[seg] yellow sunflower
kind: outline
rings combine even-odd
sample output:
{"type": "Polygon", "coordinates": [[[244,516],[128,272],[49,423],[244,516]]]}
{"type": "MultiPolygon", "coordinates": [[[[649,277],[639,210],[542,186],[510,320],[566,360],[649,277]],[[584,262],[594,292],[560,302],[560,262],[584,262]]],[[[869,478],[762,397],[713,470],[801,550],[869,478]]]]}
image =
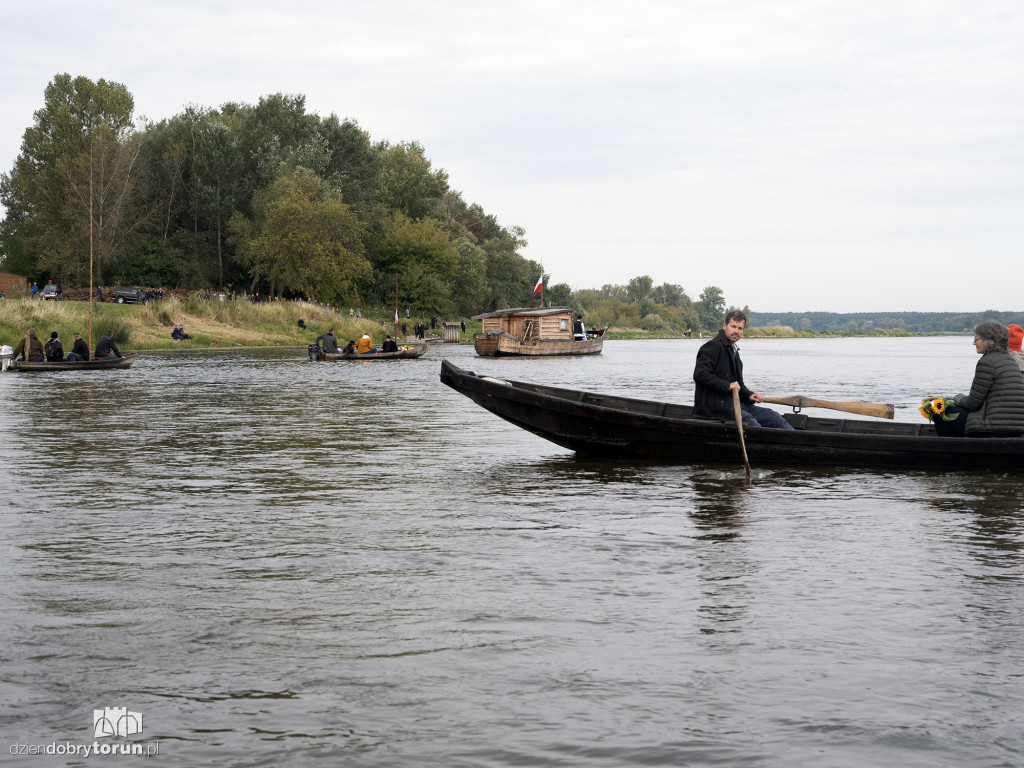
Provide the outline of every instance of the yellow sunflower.
{"type": "Polygon", "coordinates": [[[932,411],[936,414],[942,414],[946,408],[946,404],[944,399],[937,398],[931,402],[931,407],[932,411]]]}

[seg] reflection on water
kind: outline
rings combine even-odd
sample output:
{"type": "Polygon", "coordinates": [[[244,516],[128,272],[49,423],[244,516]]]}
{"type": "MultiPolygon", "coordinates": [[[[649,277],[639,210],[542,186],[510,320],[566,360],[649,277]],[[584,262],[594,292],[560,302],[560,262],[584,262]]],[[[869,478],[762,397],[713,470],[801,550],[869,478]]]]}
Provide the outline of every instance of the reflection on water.
{"type": "MultiPolygon", "coordinates": [[[[300,349],[145,355],[128,371],[0,377],[0,446],[7,491],[0,499],[2,583],[0,665],[4,741],[86,743],[93,707],[122,706],[145,714],[145,741],[161,743],[161,764],[280,765],[320,762],[366,766],[479,765],[936,765],[1013,765],[1024,761],[1017,712],[1021,698],[1021,494],[1018,476],[758,467],[750,484],[741,467],[586,461],[502,422],[439,383],[440,358],[491,375],[689,403],[694,342],[610,342],[597,358],[513,362],[475,358],[468,347],[437,347],[418,361],[312,364],[300,349]]],[[[923,390],[956,391],[974,367],[950,340],[747,341],[743,349],[750,375],[766,391],[839,399],[896,400],[906,421],[923,390]]],[[[5,764],[35,766],[39,758],[11,756],[5,764]]]]}

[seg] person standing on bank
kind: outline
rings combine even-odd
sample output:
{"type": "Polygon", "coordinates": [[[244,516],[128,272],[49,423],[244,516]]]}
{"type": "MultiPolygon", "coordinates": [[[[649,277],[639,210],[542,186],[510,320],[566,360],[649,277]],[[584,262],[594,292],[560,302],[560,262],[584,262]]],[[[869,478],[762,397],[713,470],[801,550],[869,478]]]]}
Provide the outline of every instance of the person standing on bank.
{"type": "Polygon", "coordinates": [[[732,391],[737,390],[739,394],[744,425],[752,427],[766,427],[792,430],[792,426],[778,413],[773,410],[755,405],[764,401],[764,396],[747,388],[743,380],[743,366],[736,343],[743,335],[747,319],[742,311],[735,309],[727,313],[722,328],[716,337],[702,345],[698,352],[693,378],[696,385],[693,417],[733,421],[732,391]]]}
{"type": "Polygon", "coordinates": [[[1010,437],[1024,435],[1024,376],[1008,350],[1009,330],[1001,324],[993,321],[985,321],[976,326],[974,340],[976,352],[980,355],[969,394],[958,394],[953,398],[961,408],[961,415],[951,422],[955,434],[970,437],[1010,437]]]}

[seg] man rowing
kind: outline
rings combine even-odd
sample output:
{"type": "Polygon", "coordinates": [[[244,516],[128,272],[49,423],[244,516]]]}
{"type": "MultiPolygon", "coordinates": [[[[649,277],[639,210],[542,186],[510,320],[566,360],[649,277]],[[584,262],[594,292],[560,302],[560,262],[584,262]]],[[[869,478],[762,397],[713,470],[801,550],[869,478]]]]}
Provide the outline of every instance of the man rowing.
{"type": "Polygon", "coordinates": [[[716,337],[702,345],[698,353],[693,378],[696,384],[693,417],[732,421],[732,391],[739,391],[743,424],[752,427],[757,426],[792,430],[792,426],[778,413],[771,409],[754,405],[764,401],[763,395],[748,389],[743,382],[743,367],[737,344],[745,329],[747,318],[741,310],[735,309],[727,313],[722,328],[716,337]]]}

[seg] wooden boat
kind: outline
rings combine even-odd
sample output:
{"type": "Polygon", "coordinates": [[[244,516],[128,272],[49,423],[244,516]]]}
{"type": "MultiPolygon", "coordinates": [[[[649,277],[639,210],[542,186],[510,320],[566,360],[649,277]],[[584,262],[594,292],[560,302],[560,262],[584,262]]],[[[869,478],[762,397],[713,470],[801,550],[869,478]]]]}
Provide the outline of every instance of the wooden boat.
{"type": "Polygon", "coordinates": [[[602,352],[604,329],[589,331],[585,340],[574,340],[572,328],[574,313],[571,308],[563,307],[544,308],[514,308],[473,316],[473,320],[481,320],[483,332],[474,334],[473,340],[476,353],[481,356],[539,356],[596,354],[602,352]]]}
{"type": "Polygon", "coordinates": [[[382,360],[412,359],[422,357],[429,349],[429,344],[402,346],[397,352],[370,352],[362,354],[357,353],[349,355],[342,353],[319,353],[317,360],[336,361],[359,361],[382,360]]]}
{"type": "Polygon", "coordinates": [[[11,370],[26,372],[47,372],[70,371],[103,370],[129,368],[135,361],[137,354],[133,353],[121,358],[109,358],[91,359],[87,361],[15,361],[11,363],[11,370]]]}
{"type": "MultiPolygon", "coordinates": [[[[498,416],[545,439],[587,457],[652,459],[680,463],[719,463],[742,464],[743,456],[736,423],[693,418],[691,406],[607,395],[479,376],[444,360],[440,372],[441,381],[498,416]]],[[[810,417],[800,412],[784,415],[796,429],[744,428],[746,448],[751,465],[813,465],[945,470],[984,469],[1024,471],[1024,438],[958,438],[937,436],[932,423],[909,424],[857,419],[810,417]]]]}

